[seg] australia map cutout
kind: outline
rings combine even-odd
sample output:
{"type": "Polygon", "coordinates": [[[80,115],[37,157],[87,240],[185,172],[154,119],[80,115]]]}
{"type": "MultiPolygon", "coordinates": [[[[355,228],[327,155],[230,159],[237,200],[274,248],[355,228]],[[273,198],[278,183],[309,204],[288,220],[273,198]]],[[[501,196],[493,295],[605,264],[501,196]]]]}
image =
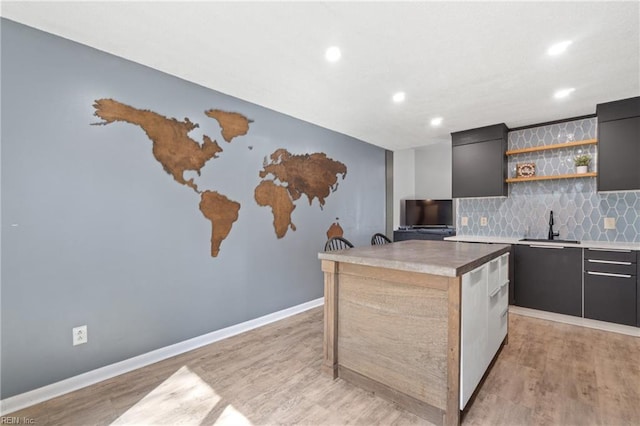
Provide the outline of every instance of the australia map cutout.
{"type": "Polygon", "coordinates": [[[328,228],[326,233],[327,239],[330,239],[334,237],[343,237],[344,235],[344,231],[342,227],[340,226],[339,222],[339,218],[336,218],[336,222],[332,223],[329,228],[328,228]]]}
{"type": "MultiPolygon", "coordinates": [[[[138,109],[112,99],[99,99],[94,102],[94,115],[104,120],[94,125],[106,125],[116,122],[122,122],[140,126],[152,143],[152,154],[166,172],[177,182],[192,189],[200,196],[199,208],[205,218],[211,222],[211,257],[217,257],[223,240],[230,234],[233,224],[239,219],[240,203],[214,190],[201,190],[192,178],[187,180],[184,176],[185,171],[194,171],[200,176],[201,170],[209,160],[218,159],[223,150],[218,143],[205,134],[201,143],[191,138],[188,133],[200,126],[187,118],[181,121],[148,110],[138,109]]],[[[338,176],[346,177],[347,169],[344,164],[329,158],[323,153],[293,155],[284,149],[279,149],[270,155],[270,161],[265,160],[259,175],[262,180],[255,189],[255,199],[259,206],[270,206],[274,217],[273,225],[277,237],[282,238],[289,229],[296,229],[290,217],[295,207],[294,202],[306,194],[310,206],[315,198],[322,209],[327,197],[338,188],[338,176]]],[[[206,116],[217,121],[221,129],[221,134],[226,143],[231,143],[234,138],[248,133],[251,120],[238,113],[212,109],[204,112],[206,116]]]]}

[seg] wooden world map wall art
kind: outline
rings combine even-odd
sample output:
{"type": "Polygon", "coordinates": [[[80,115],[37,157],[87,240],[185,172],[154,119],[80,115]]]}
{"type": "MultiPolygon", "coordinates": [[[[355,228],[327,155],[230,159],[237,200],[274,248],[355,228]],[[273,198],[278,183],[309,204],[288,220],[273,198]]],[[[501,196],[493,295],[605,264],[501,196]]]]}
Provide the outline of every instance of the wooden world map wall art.
{"type": "MultiPolygon", "coordinates": [[[[94,115],[104,120],[93,125],[106,125],[116,122],[123,122],[139,126],[152,142],[152,154],[168,174],[177,182],[194,190],[200,197],[199,209],[211,223],[211,257],[217,257],[223,240],[230,234],[233,224],[238,220],[241,204],[214,190],[200,190],[193,178],[185,180],[184,171],[194,171],[200,176],[201,170],[209,160],[216,159],[223,150],[218,143],[207,135],[203,135],[201,144],[187,134],[200,126],[187,118],[182,121],[164,116],[149,110],[138,109],[112,99],[99,99],[94,102],[94,115]]],[[[295,208],[294,201],[300,198],[302,194],[307,195],[310,205],[315,197],[323,208],[327,197],[338,188],[338,175],[346,176],[347,170],[345,165],[329,158],[323,153],[293,155],[284,149],[277,149],[270,157],[270,163],[265,157],[264,168],[258,173],[262,180],[255,189],[255,200],[261,206],[271,206],[274,218],[274,229],[278,238],[282,238],[289,228],[296,230],[291,220],[291,214],[295,208]],[[272,175],[273,179],[263,179],[272,175]]],[[[206,116],[217,121],[221,129],[221,134],[226,143],[231,143],[234,138],[248,133],[251,120],[239,113],[211,109],[204,112],[206,116]]]]}

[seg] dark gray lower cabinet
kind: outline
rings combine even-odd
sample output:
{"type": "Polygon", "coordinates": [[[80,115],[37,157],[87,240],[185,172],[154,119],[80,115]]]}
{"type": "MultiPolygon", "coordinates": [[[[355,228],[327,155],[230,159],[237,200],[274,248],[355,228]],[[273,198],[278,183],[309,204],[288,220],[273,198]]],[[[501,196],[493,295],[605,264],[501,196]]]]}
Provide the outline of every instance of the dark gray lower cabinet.
{"type": "Polygon", "coordinates": [[[582,316],[582,249],[558,246],[516,245],[515,250],[515,305],[525,307],[575,316],[582,316]]]}
{"type": "Polygon", "coordinates": [[[393,241],[418,240],[442,240],[447,237],[453,236],[457,235],[455,229],[447,228],[443,228],[441,229],[425,229],[403,230],[395,230],[393,234],[393,241]]]}
{"type": "Polygon", "coordinates": [[[637,306],[636,281],[636,276],[616,274],[620,276],[602,275],[597,272],[589,271],[585,272],[584,295],[584,317],[599,320],[634,326],[637,326],[636,304],[637,306]]]}
{"type": "Polygon", "coordinates": [[[584,249],[584,317],[599,320],[634,326],[638,325],[637,308],[638,303],[637,296],[637,253],[629,250],[584,249]]]}

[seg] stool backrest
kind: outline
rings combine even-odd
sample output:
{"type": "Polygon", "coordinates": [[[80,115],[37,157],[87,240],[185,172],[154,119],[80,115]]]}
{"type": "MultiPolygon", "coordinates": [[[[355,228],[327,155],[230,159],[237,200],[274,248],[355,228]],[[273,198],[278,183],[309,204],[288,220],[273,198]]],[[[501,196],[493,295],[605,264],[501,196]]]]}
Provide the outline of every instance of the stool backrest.
{"type": "Polygon", "coordinates": [[[355,247],[354,245],[346,239],[342,237],[332,237],[325,243],[324,251],[330,251],[346,249],[355,247]]]}
{"type": "Polygon", "coordinates": [[[377,233],[372,236],[371,241],[371,245],[378,245],[387,244],[392,242],[387,236],[381,233],[377,233]]]}

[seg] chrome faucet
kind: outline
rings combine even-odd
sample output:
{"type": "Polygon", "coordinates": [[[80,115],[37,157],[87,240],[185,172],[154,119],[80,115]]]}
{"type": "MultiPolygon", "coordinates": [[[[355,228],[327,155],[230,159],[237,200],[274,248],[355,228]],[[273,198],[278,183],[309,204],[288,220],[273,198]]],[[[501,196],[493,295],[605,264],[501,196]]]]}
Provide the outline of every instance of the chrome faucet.
{"type": "Polygon", "coordinates": [[[555,238],[553,237],[559,236],[559,232],[553,232],[553,227],[554,223],[553,216],[553,211],[550,211],[549,227],[548,238],[549,240],[553,240],[555,238]]]}

